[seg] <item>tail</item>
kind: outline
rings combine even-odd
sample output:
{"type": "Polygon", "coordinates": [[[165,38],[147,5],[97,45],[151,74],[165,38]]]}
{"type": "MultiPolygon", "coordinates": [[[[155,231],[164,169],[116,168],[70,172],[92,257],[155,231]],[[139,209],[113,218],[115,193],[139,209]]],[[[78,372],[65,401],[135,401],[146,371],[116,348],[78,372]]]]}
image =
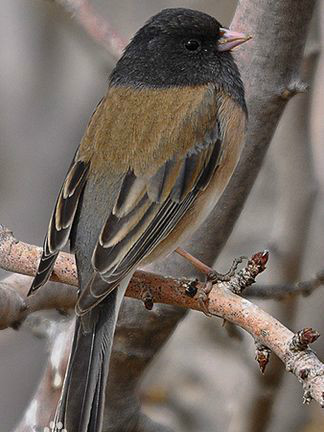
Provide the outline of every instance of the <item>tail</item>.
{"type": "Polygon", "coordinates": [[[119,309],[128,281],[125,281],[97,306],[84,316],[77,318],[72,348],[61,396],[54,419],[55,431],[59,432],[64,428],[69,432],[101,432],[105,397],[105,388],[107,380],[114,333],[119,309]]]}

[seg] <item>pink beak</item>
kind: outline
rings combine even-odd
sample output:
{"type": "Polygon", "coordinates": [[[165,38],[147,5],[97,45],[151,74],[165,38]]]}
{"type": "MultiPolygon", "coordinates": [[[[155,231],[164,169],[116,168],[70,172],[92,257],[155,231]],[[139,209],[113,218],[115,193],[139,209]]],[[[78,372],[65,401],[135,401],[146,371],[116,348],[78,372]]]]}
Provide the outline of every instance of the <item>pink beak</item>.
{"type": "Polygon", "coordinates": [[[221,51],[228,51],[238,46],[251,39],[253,37],[252,36],[244,34],[244,33],[237,32],[224,28],[220,28],[220,33],[221,37],[218,42],[218,50],[221,51]]]}

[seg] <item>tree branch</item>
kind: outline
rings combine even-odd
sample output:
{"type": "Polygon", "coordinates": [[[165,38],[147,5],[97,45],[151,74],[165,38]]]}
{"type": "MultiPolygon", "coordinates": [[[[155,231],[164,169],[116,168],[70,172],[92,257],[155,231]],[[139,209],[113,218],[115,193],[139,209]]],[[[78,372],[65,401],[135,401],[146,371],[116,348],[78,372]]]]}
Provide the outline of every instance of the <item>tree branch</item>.
{"type": "MultiPolygon", "coordinates": [[[[51,277],[52,281],[64,284],[59,286],[46,285],[34,295],[26,298],[28,287],[26,282],[19,284],[18,288],[15,280],[14,286],[8,281],[0,283],[0,300],[1,308],[0,329],[12,326],[21,321],[28,315],[37,311],[49,309],[66,309],[73,308],[76,302],[78,282],[74,256],[68,253],[60,252],[51,277]]],[[[38,247],[16,240],[12,232],[0,224],[0,267],[5,270],[29,276],[34,276],[37,270],[38,263],[43,249],[38,247]]],[[[144,271],[136,271],[126,292],[126,296],[145,300],[145,296],[152,290],[159,290],[163,287],[163,299],[160,303],[173,304],[173,297],[168,299],[168,294],[175,290],[192,286],[192,281],[187,279],[178,279],[170,278],[144,271]]],[[[319,272],[316,277],[308,281],[290,285],[258,286],[248,286],[244,292],[244,296],[266,299],[283,299],[289,296],[300,294],[307,295],[324,284],[324,272],[319,272]]],[[[203,283],[197,282],[194,287],[195,291],[202,291],[203,283]]],[[[174,303],[187,308],[186,304],[179,304],[179,300],[174,303]]],[[[236,290],[232,279],[232,288],[236,290]]],[[[236,283],[240,288],[241,282],[236,283]]]]}
{"type": "MultiPolygon", "coordinates": [[[[255,254],[243,269],[233,275],[228,281],[216,284],[208,297],[208,309],[210,314],[220,317],[241,327],[251,334],[258,342],[272,350],[283,362],[288,370],[295,374],[303,384],[306,394],[305,399],[306,403],[312,398],[324,407],[324,365],[319,361],[314,352],[308,348],[298,351],[291,348],[294,334],[274,318],[257,306],[231,292],[233,290],[238,293],[239,288],[243,289],[254,282],[256,276],[265,269],[267,254],[255,254]]],[[[198,294],[191,298],[186,292],[188,285],[186,281],[168,278],[145,272],[137,271],[125,295],[142,300],[143,291],[149,290],[154,303],[161,303],[180,306],[185,308],[202,311],[203,308],[198,294]]],[[[37,257],[40,253],[40,248],[36,248],[14,240],[12,233],[2,227],[0,234],[0,266],[9,270],[11,259],[16,271],[36,271],[37,257]],[[19,258],[21,263],[21,268],[19,269],[19,258]]],[[[54,290],[48,290],[44,287],[31,297],[27,298],[20,309],[21,317],[33,311],[46,306],[46,294],[50,299],[50,307],[62,307],[61,296],[65,299],[65,306],[72,306],[76,299],[75,291],[73,298],[67,290],[58,290],[54,295],[54,290]]],[[[54,276],[57,280],[58,274],[71,280],[73,270],[68,268],[71,264],[71,257],[66,254],[62,254],[59,265],[55,267],[54,276]],[[58,268],[62,266],[66,273],[58,268]]],[[[202,290],[204,285],[198,282],[196,287],[199,294],[202,290]]],[[[75,277],[73,284],[77,282],[75,277]]]]}
{"type": "Polygon", "coordinates": [[[90,37],[90,38],[103,47],[116,59],[120,57],[125,46],[126,42],[112,27],[108,21],[97,14],[91,5],[88,0],[54,0],[59,4],[69,13],[70,13],[77,22],[85,31],[90,37]]]}
{"type": "Polygon", "coordinates": [[[290,297],[297,296],[301,295],[306,297],[310,295],[317,289],[324,286],[324,271],[319,271],[315,276],[315,277],[307,281],[303,281],[295,283],[289,284],[285,284],[261,285],[256,285],[248,287],[244,293],[245,296],[252,298],[256,298],[264,300],[271,299],[278,300],[282,300],[286,299],[290,297]]]}

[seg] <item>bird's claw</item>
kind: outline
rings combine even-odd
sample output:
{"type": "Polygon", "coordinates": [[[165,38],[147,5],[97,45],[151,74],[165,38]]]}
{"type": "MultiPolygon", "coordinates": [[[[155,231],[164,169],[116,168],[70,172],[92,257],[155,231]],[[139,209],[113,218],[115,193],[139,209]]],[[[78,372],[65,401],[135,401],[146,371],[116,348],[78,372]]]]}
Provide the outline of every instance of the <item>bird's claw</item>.
{"type": "Polygon", "coordinates": [[[211,317],[212,315],[209,311],[208,305],[209,303],[209,295],[212,290],[213,286],[213,282],[207,278],[207,279],[203,287],[199,289],[198,294],[198,301],[201,308],[203,312],[207,317],[211,317]]]}
{"type": "Polygon", "coordinates": [[[207,273],[207,280],[211,280],[213,284],[215,284],[219,282],[226,282],[230,281],[231,277],[233,277],[237,269],[239,264],[240,264],[244,261],[242,260],[249,259],[245,256],[241,256],[239,257],[234,259],[230,268],[226,273],[220,273],[216,271],[213,269],[207,273]]]}
{"type": "Polygon", "coordinates": [[[211,270],[207,275],[207,281],[211,281],[213,285],[214,284],[217,284],[215,283],[229,281],[230,277],[231,277],[229,273],[229,272],[223,274],[218,272],[214,270],[211,270]]]}

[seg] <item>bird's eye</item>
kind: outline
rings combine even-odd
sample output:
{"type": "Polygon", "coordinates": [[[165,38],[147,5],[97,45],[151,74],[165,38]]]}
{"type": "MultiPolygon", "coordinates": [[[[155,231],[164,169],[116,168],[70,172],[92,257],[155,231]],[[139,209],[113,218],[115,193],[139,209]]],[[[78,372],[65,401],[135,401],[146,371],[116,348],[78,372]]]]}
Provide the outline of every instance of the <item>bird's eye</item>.
{"type": "Polygon", "coordinates": [[[196,51],[201,48],[201,43],[196,39],[189,39],[190,40],[186,40],[184,43],[185,48],[189,51],[196,51]]]}

